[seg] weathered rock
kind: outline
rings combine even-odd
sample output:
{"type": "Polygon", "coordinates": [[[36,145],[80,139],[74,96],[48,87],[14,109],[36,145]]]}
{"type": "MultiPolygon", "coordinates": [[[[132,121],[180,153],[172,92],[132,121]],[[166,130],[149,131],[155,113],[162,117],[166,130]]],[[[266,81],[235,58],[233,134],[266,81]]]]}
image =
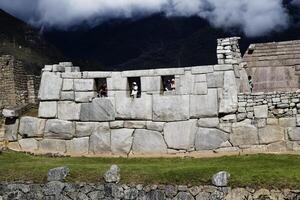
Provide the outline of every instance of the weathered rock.
{"type": "Polygon", "coordinates": [[[95,80],[93,79],[74,79],[74,90],[77,91],[94,91],[95,89],[95,80]]]}
{"type": "Polygon", "coordinates": [[[70,171],[69,168],[64,166],[65,167],[59,167],[51,169],[48,172],[47,181],[64,181],[65,177],[66,178],[70,171]]]}
{"type": "Polygon", "coordinates": [[[229,139],[229,135],[226,133],[217,129],[205,128],[198,128],[198,130],[196,134],[195,142],[195,146],[196,150],[212,150],[221,147],[221,144],[225,142],[229,139]]]}
{"type": "Polygon", "coordinates": [[[110,123],[109,121],[110,128],[115,129],[124,128],[124,121],[111,121],[110,123]]]}
{"type": "Polygon", "coordinates": [[[75,136],[78,137],[84,137],[89,136],[95,132],[97,132],[99,128],[104,128],[108,130],[109,130],[109,123],[107,122],[97,123],[99,122],[76,122],[76,127],[75,136]]]}
{"type": "Polygon", "coordinates": [[[175,122],[166,123],[164,129],[164,137],[168,147],[174,149],[183,149],[188,150],[194,147],[194,144],[195,134],[197,130],[196,123],[197,125],[197,120],[191,120],[187,121],[175,122]]]}
{"type": "Polygon", "coordinates": [[[19,132],[22,136],[26,138],[27,137],[39,137],[43,136],[45,127],[46,120],[33,117],[22,117],[20,121],[19,132]]]}
{"type": "Polygon", "coordinates": [[[55,119],[49,119],[51,120],[47,120],[45,128],[45,137],[47,138],[66,139],[70,139],[74,136],[75,132],[75,123],[72,122],[55,119]]]}
{"type": "Polygon", "coordinates": [[[196,196],[196,200],[210,200],[210,193],[206,192],[201,192],[196,196]]]}
{"type": "Polygon", "coordinates": [[[104,174],[104,178],[107,183],[117,183],[119,182],[121,178],[120,173],[120,168],[116,165],[112,165],[108,171],[104,174]]]}
{"type": "Polygon", "coordinates": [[[252,125],[250,120],[244,120],[244,121],[236,123],[233,123],[232,128],[232,134],[230,134],[230,141],[234,146],[247,145],[253,145],[258,144],[258,132],[257,128],[253,125],[252,125]]]}
{"type": "Polygon", "coordinates": [[[79,120],[80,118],[81,104],[78,104],[74,102],[70,101],[62,101],[58,103],[58,119],[65,120],[79,120]]]}
{"type": "Polygon", "coordinates": [[[132,144],[133,137],[132,137],[134,130],[135,129],[127,129],[123,128],[125,129],[117,129],[111,130],[111,149],[114,154],[127,154],[130,152],[132,144]]]}
{"type": "Polygon", "coordinates": [[[190,95],[190,117],[193,118],[199,118],[212,117],[216,117],[218,114],[218,101],[217,90],[215,89],[209,89],[207,95],[190,95]]]}
{"type": "Polygon", "coordinates": [[[50,195],[54,196],[53,199],[59,199],[59,195],[60,195],[62,191],[65,186],[65,184],[59,181],[52,181],[50,182],[46,183],[43,189],[44,194],[47,196],[52,196],[50,195]]]}
{"type": "Polygon", "coordinates": [[[214,175],[213,174],[212,180],[212,184],[218,187],[225,187],[227,186],[229,181],[230,175],[229,173],[225,171],[220,171],[222,172],[219,172],[214,175]]]}
{"type": "Polygon", "coordinates": [[[220,95],[220,99],[219,110],[220,113],[234,113],[237,111],[238,105],[238,101],[237,97],[238,91],[236,79],[233,71],[225,71],[224,74],[224,84],[222,92],[222,95],[220,95]]]}
{"type": "Polygon", "coordinates": [[[83,103],[81,107],[80,118],[81,121],[95,121],[99,122],[104,121],[111,121],[115,120],[115,111],[113,103],[112,105],[112,100],[105,98],[96,98],[92,100],[92,103],[83,103]]]}
{"type": "Polygon", "coordinates": [[[171,198],[173,198],[177,193],[177,186],[172,185],[168,185],[165,187],[165,191],[166,197],[171,198]]]}
{"type": "Polygon", "coordinates": [[[129,93],[125,91],[119,91],[115,93],[115,99],[116,105],[115,103],[116,111],[116,118],[131,120],[129,119],[138,120],[152,120],[152,95],[147,95],[149,94],[143,93],[141,94],[141,98],[131,98],[129,97],[129,93]]]}
{"type": "Polygon", "coordinates": [[[179,96],[179,95],[174,96],[170,95],[171,96],[154,95],[153,98],[153,121],[174,121],[185,120],[189,119],[189,96],[187,95],[183,95],[179,96]]]}
{"type": "Polygon", "coordinates": [[[289,118],[279,118],[279,126],[286,127],[296,127],[296,119],[295,117],[291,117],[289,118]]]}
{"type": "Polygon", "coordinates": [[[148,194],[147,192],[146,199],[157,200],[161,200],[165,199],[165,195],[164,195],[163,191],[159,190],[151,190],[148,194]]]}
{"type": "Polygon", "coordinates": [[[38,115],[39,117],[44,118],[56,118],[57,116],[57,102],[55,101],[49,101],[45,102],[40,102],[39,106],[38,115]]]}
{"type": "Polygon", "coordinates": [[[255,118],[261,119],[264,118],[268,118],[268,106],[266,105],[262,105],[260,106],[254,106],[254,114],[255,118]]]}
{"type": "Polygon", "coordinates": [[[91,102],[93,98],[95,98],[97,95],[97,93],[92,91],[93,92],[75,92],[75,102],[80,102],[78,103],[83,102],[81,103],[86,102],[91,102]]]}
{"type": "Polygon", "coordinates": [[[20,146],[23,151],[32,152],[39,150],[38,149],[38,141],[34,139],[30,138],[26,139],[21,139],[18,141],[20,146]]]}
{"type": "Polygon", "coordinates": [[[60,91],[62,87],[62,79],[59,74],[55,74],[50,72],[43,72],[40,85],[39,94],[39,96],[38,94],[40,100],[59,100],[60,98],[60,91]],[[49,84],[50,83],[52,84],[49,84]]]}
{"type": "Polygon", "coordinates": [[[146,121],[124,121],[124,128],[135,129],[145,129],[146,127],[146,121]]]}
{"type": "Polygon", "coordinates": [[[73,155],[81,155],[88,154],[89,152],[89,137],[84,137],[80,138],[73,138],[72,140],[68,140],[66,141],[66,145],[67,153],[73,155]]]}
{"type": "Polygon", "coordinates": [[[90,137],[90,152],[94,153],[95,154],[101,154],[111,152],[111,136],[109,127],[105,126],[98,126],[93,132],[93,133],[90,137]]]}
{"type": "Polygon", "coordinates": [[[147,121],[146,126],[147,129],[150,130],[162,132],[165,124],[165,122],[157,122],[147,121]]]}
{"type": "Polygon", "coordinates": [[[201,127],[210,128],[214,128],[218,127],[219,123],[219,118],[200,118],[198,121],[198,126],[201,127]]]}
{"type": "Polygon", "coordinates": [[[12,118],[14,119],[7,118],[5,121],[5,127],[4,138],[9,141],[17,141],[18,137],[19,120],[19,119],[12,118]]]}
{"type": "Polygon", "coordinates": [[[282,141],[278,142],[272,143],[268,145],[267,146],[267,151],[272,152],[286,152],[287,150],[287,142],[285,141],[282,141]]]}
{"type": "Polygon", "coordinates": [[[294,128],[288,128],[288,135],[290,140],[293,141],[300,141],[300,127],[296,127],[294,128]]]}
{"type": "Polygon", "coordinates": [[[267,126],[264,128],[262,128],[258,130],[259,142],[261,144],[267,144],[275,142],[282,141],[284,140],[284,128],[276,126],[267,126]]]}
{"type": "Polygon", "coordinates": [[[75,95],[74,91],[62,91],[61,94],[61,100],[66,101],[74,101],[75,99],[75,95]]]}
{"type": "Polygon", "coordinates": [[[163,138],[162,134],[159,132],[141,129],[138,129],[134,131],[133,147],[132,146],[133,153],[166,153],[167,151],[167,147],[163,138]]]}
{"type": "Polygon", "coordinates": [[[225,200],[246,199],[252,199],[251,193],[246,190],[247,189],[241,188],[235,188],[231,190],[229,190],[229,193],[225,196],[225,200]]]}
{"type": "Polygon", "coordinates": [[[175,198],[177,200],[194,200],[194,198],[190,193],[186,192],[179,192],[175,198]]]}
{"type": "Polygon", "coordinates": [[[62,154],[66,152],[66,140],[50,139],[44,139],[39,142],[39,151],[43,153],[58,153],[62,154]]]}

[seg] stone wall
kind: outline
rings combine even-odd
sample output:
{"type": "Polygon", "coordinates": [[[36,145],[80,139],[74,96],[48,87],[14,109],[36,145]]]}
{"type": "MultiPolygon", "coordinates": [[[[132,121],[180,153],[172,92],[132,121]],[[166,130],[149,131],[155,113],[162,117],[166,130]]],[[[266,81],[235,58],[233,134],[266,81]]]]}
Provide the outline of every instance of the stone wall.
{"type": "Polygon", "coordinates": [[[269,152],[298,151],[300,143],[299,92],[289,93],[240,93],[249,90],[247,77],[238,48],[237,38],[219,39],[217,53],[219,61],[217,65],[161,69],[127,71],[119,72],[80,72],[80,67],[75,67],[68,62],[44,66],[39,93],[39,117],[22,117],[21,119],[7,120],[5,136],[9,143],[8,147],[15,150],[39,153],[56,153],[72,155],[97,155],[101,154],[112,155],[169,154],[199,152],[269,152]],[[132,76],[140,78],[141,98],[130,98],[129,80],[132,76]],[[107,82],[108,97],[97,98],[96,80],[102,78],[107,82]],[[163,91],[163,76],[174,76],[176,85],[176,91],[163,91]]]}

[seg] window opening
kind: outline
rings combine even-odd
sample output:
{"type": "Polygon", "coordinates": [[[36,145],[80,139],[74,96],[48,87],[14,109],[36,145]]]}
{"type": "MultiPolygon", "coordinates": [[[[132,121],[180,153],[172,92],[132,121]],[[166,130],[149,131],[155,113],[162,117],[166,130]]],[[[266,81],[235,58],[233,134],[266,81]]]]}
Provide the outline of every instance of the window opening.
{"type": "Polygon", "coordinates": [[[97,96],[100,97],[106,97],[108,96],[107,87],[107,82],[106,78],[97,78],[96,80],[95,78],[96,86],[97,96]]]}
{"type": "Polygon", "coordinates": [[[128,82],[130,90],[129,89],[130,93],[130,97],[135,98],[141,98],[141,82],[140,77],[129,77],[128,80],[128,82]]]}
{"type": "Polygon", "coordinates": [[[165,92],[174,91],[176,90],[176,86],[175,77],[174,75],[169,75],[167,76],[162,76],[162,87],[163,85],[162,91],[165,92]]]}

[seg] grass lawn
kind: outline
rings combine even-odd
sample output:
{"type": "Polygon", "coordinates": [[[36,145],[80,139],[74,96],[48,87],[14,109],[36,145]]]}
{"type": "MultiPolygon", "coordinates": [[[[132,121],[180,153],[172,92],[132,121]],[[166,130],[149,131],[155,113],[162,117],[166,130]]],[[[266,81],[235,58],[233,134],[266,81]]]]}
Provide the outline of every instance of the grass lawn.
{"type": "Polygon", "coordinates": [[[209,184],[213,174],[221,170],[227,170],[231,175],[230,186],[244,186],[274,188],[286,188],[300,189],[300,156],[292,155],[253,155],[233,156],[214,158],[88,158],[84,157],[78,158],[64,157],[56,158],[41,156],[34,156],[22,153],[18,153],[9,151],[0,154],[0,181],[26,181],[43,182],[46,180],[46,176],[48,169],[60,166],[68,166],[72,172],[66,181],[73,182],[77,181],[88,182],[99,182],[103,181],[102,176],[111,164],[117,164],[121,169],[121,181],[125,183],[160,184],[187,184],[192,185],[209,184]]]}

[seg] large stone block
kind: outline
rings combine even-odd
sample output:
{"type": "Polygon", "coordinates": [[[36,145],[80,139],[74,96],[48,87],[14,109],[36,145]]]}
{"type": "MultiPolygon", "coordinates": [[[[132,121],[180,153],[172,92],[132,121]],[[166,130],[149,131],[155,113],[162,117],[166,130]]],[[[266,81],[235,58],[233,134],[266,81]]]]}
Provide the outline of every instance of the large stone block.
{"type": "Polygon", "coordinates": [[[291,117],[289,118],[279,118],[279,126],[286,127],[296,127],[296,119],[295,117],[291,117]]]}
{"type": "Polygon", "coordinates": [[[147,121],[146,126],[147,129],[150,130],[162,132],[165,124],[165,122],[157,122],[147,121]]]}
{"type": "Polygon", "coordinates": [[[66,141],[66,150],[67,154],[76,155],[81,155],[88,154],[89,152],[89,137],[83,137],[81,138],[75,138],[71,140],[66,141]]]}
{"type": "Polygon", "coordinates": [[[179,94],[191,94],[193,92],[194,88],[194,75],[191,74],[191,71],[186,71],[184,75],[179,75],[179,76],[178,80],[176,77],[176,93],[179,94]]]}
{"type": "Polygon", "coordinates": [[[199,127],[212,128],[217,128],[219,125],[219,118],[200,118],[198,121],[198,125],[199,127]]]}
{"type": "Polygon", "coordinates": [[[76,122],[76,127],[75,136],[78,137],[84,137],[92,135],[93,133],[98,131],[98,129],[103,129],[101,128],[108,129],[109,129],[109,125],[108,122],[99,123],[95,122],[76,122]]]}
{"type": "Polygon", "coordinates": [[[263,105],[259,106],[254,106],[254,114],[255,118],[261,119],[266,118],[268,118],[268,105],[263,105]]]}
{"type": "Polygon", "coordinates": [[[115,130],[111,130],[111,147],[112,153],[117,154],[127,154],[130,152],[132,144],[133,136],[134,129],[113,129],[115,130]]]}
{"type": "Polygon", "coordinates": [[[224,85],[224,72],[216,72],[212,73],[208,73],[207,76],[207,87],[210,88],[222,88],[224,85]]]}
{"type": "Polygon", "coordinates": [[[209,89],[207,95],[190,95],[190,117],[193,118],[212,117],[214,117],[218,115],[218,99],[217,90],[215,89],[209,89]]]}
{"type": "Polygon", "coordinates": [[[247,145],[255,145],[259,143],[258,138],[258,132],[257,128],[253,125],[252,125],[250,120],[244,120],[244,121],[232,124],[232,132],[230,135],[230,141],[234,146],[247,145]]]}
{"type": "Polygon", "coordinates": [[[199,74],[212,73],[214,71],[213,66],[214,65],[210,65],[206,66],[202,66],[192,67],[191,70],[192,74],[199,74]]]}
{"type": "Polygon", "coordinates": [[[70,101],[60,101],[62,102],[58,102],[58,119],[65,120],[79,120],[80,118],[81,104],[78,104],[74,102],[70,101]]]}
{"type": "Polygon", "coordinates": [[[152,77],[141,77],[141,88],[142,92],[160,92],[162,86],[161,85],[161,77],[159,76],[154,76],[152,77]]]}
{"type": "Polygon", "coordinates": [[[95,86],[95,80],[93,79],[74,79],[74,87],[75,91],[94,91],[96,89],[95,86]]]}
{"type": "Polygon", "coordinates": [[[49,101],[45,102],[40,102],[39,105],[38,116],[42,118],[56,118],[57,116],[57,101],[49,101]]]}
{"type": "Polygon", "coordinates": [[[153,95],[153,121],[178,121],[185,120],[189,119],[189,96],[187,95],[166,96],[161,95],[153,95]]]}
{"type": "Polygon", "coordinates": [[[193,94],[196,95],[206,95],[208,91],[207,83],[205,82],[196,82],[195,84],[194,82],[193,94]]]}
{"type": "Polygon", "coordinates": [[[194,144],[195,134],[197,130],[197,120],[188,120],[190,121],[186,121],[174,122],[166,123],[164,127],[164,137],[167,144],[168,148],[189,150],[194,147],[194,144]]]}
{"type": "Polygon", "coordinates": [[[75,133],[75,123],[73,122],[66,121],[55,119],[49,119],[51,120],[47,120],[45,128],[45,136],[46,138],[65,139],[72,139],[75,133]]]}
{"type": "Polygon", "coordinates": [[[284,128],[277,126],[266,126],[266,127],[259,129],[258,133],[259,139],[260,144],[267,144],[276,142],[285,140],[284,139],[284,128]]]}
{"type": "Polygon", "coordinates": [[[92,103],[83,103],[81,107],[80,118],[81,121],[95,121],[99,122],[104,121],[111,121],[115,120],[115,111],[114,106],[112,102],[112,99],[104,98],[96,98],[94,99],[93,99],[92,103]]]}
{"type": "Polygon", "coordinates": [[[93,92],[75,92],[75,101],[78,102],[91,102],[93,98],[95,98],[97,95],[97,93],[92,91],[93,92]]]}
{"type": "Polygon", "coordinates": [[[63,85],[62,90],[65,91],[69,91],[74,90],[74,80],[72,79],[63,79],[63,85]]]}
{"type": "Polygon", "coordinates": [[[146,121],[124,121],[124,128],[135,129],[145,129],[146,127],[146,121]]]}
{"type": "Polygon", "coordinates": [[[300,141],[300,127],[295,127],[293,128],[288,128],[288,135],[290,140],[293,141],[300,141]]]}
{"type": "Polygon", "coordinates": [[[61,100],[66,101],[74,101],[75,99],[75,95],[74,91],[62,91],[61,94],[61,100]]]}
{"type": "Polygon", "coordinates": [[[29,139],[21,139],[18,141],[21,149],[23,151],[30,152],[34,152],[38,150],[38,141],[32,138],[27,138],[29,139]]]}
{"type": "Polygon", "coordinates": [[[101,154],[111,152],[111,135],[109,127],[105,126],[98,126],[91,136],[90,137],[90,153],[99,154],[101,154]]]}
{"type": "Polygon", "coordinates": [[[198,128],[195,139],[195,146],[196,150],[212,150],[221,147],[221,144],[225,142],[229,139],[229,134],[226,133],[217,129],[207,128],[198,128]]]}
{"type": "Polygon", "coordinates": [[[39,96],[38,94],[40,100],[59,100],[60,98],[60,92],[62,88],[62,79],[59,74],[57,74],[49,72],[43,72],[40,85],[39,94],[39,96]]]}
{"type": "Polygon", "coordinates": [[[20,119],[13,119],[7,118],[5,122],[5,127],[4,138],[9,141],[17,141],[18,137],[19,120],[20,119]]]}
{"type": "Polygon", "coordinates": [[[39,151],[43,153],[57,153],[64,154],[66,151],[66,142],[65,140],[51,139],[44,139],[39,142],[39,151]]]}
{"type": "Polygon", "coordinates": [[[238,92],[237,84],[234,73],[233,71],[225,71],[224,74],[224,85],[222,91],[222,92],[219,96],[220,100],[219,109],[219,113],[234,113],[237,111],[238,107],[238,96],[237,98],[238,92]]]}
{"type": "Polygon", "coordinates": [[[107,85],[108,91],[124,91],[129,90],[129,85],[127,79],[127,78],[122,77],[121,72],[112,72],[111,77],[112,78],[107,78],[107,85]]]}
{"type": "Polygon", "coordinates": [[[44,133],[45,126],[46,120],[33,117],[22,117],[20,120],[19,133],[24,137],[42,137],[44,133]]]}
{"type": "Polygon", "coordinates": [[[130,98],[125,91],[120,91],[115,93],[115,102],[116,118],[120,119],[124,119],[145,120],[151,120],[152,118],[152,95],[148,95],[144,93],[142,93],[141,98],[130,98]]]}
{"type": "Polygon", "coordinates": [[[161,133],[160,132],[147,130],[141,129],[137,129],[139,130],[135,130],[134,134],[133,145],[132,149],[133,153],[166,153],[167,151],[167,147],[163,137],[161,133]]]}

